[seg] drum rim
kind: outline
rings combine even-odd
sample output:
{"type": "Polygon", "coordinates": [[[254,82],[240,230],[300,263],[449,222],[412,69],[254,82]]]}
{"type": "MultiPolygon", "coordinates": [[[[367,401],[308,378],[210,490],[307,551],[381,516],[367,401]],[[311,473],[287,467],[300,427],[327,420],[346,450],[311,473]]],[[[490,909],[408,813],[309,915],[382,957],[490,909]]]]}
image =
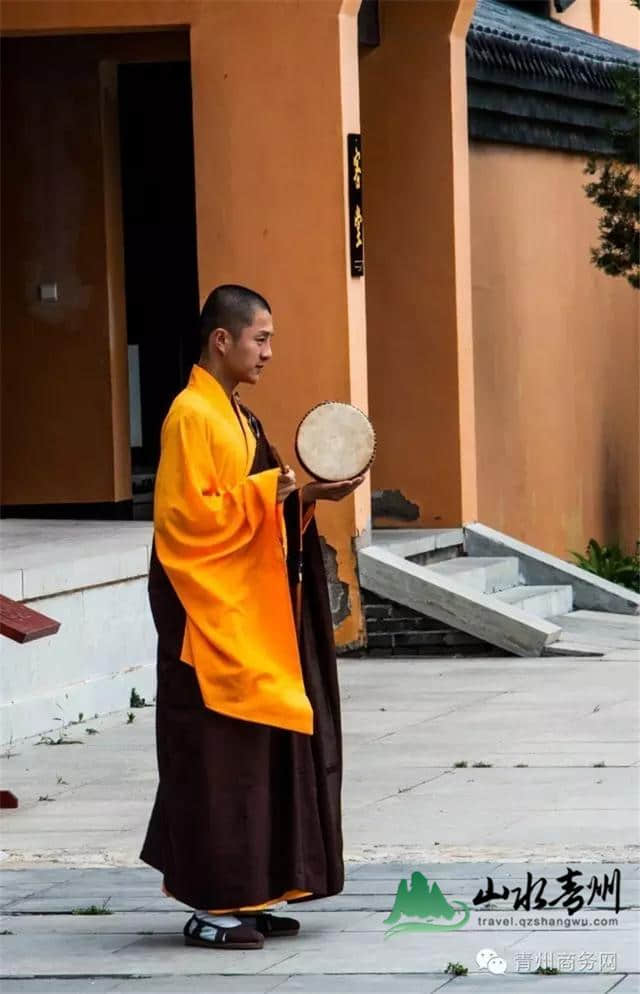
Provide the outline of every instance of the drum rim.
{"type": "Polygon", "coordinates": [[[328,480],[311,470],[306,464],[299,451],[298,441],[300,429],[304,421],[312,412],[321,407],[337,404],[355,409],[364,417],[370,426],[373,436],[373,444],[371,456],[367,464],[357,475],[361,475],[367,472],[373,463],[376,455],[377,445],[377,437],[374,426],[367,414],[356,405],[349,402],[333,400],[320,402],[309,409],[304,415],[300,421],[296,430],[294,445],[295,450],[298,460],[306,472],[315,479],[320,482],[333,483],[341,481],[328,480]]]}

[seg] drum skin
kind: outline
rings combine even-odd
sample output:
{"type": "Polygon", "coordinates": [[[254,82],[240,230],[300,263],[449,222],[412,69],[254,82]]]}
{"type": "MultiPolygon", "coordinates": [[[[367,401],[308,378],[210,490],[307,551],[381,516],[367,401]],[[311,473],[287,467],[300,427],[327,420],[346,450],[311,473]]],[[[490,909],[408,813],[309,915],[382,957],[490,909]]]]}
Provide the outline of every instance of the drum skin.
{"type": "Polygon", "coordinates": [[[295,447],[299,462],[310,475],[323,482],[334,482],[351,479],[365,472],[371,465],[375,456],[376,440],[374,429],[366,415],[353,405],[341,402],[329,401],[315,406],[303,417],[296,432],[295,447]]]}

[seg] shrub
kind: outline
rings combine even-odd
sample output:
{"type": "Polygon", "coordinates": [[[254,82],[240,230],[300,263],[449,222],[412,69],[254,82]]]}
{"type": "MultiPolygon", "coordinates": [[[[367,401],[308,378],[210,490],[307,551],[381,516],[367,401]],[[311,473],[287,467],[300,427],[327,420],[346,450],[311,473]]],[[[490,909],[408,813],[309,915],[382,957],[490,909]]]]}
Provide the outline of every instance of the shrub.
{"type": "Polygon", "coordinates": [[[619,584],[640,593],[640,541],[636,543],[636,553],[629,555],[624,554],[618,544],[602,546],[592,537],[588,543],[585,555],[575,552],[571,553],[575,558],[579,566],[607,580],[619,584]]]}

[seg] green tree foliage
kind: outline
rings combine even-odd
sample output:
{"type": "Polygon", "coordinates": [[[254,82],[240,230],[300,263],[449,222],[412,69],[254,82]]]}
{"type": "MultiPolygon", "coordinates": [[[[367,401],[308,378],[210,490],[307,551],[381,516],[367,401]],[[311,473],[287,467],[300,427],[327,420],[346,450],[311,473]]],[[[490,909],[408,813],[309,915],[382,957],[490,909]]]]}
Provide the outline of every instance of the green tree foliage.
{"type": "MultiPolygon", "coordinates": [[[[584,172],[596,178],[584,186],[587,195],[601,211],[599,223],[600,238],[598,247],[591,250],[592,263],[609,275],[625,277],[635,289],[640,289],[640,187],[637,181],[640,162],[640,74],[637,69],[621,68],[615,74],[615,84],[629,123],[626,129],[611,129],[615,155],[601,162],[592,157],[588,160],[584,172]]],[[[635,6],[640,7],[640,0],[632,0],[635,6]]]]}

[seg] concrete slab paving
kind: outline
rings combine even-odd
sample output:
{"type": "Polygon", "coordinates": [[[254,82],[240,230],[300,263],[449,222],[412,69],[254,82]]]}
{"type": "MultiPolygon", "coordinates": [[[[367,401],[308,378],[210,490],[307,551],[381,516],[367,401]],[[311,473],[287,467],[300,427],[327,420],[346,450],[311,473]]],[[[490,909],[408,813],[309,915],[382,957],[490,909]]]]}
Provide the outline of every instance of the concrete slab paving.
{"type": "Polygon", "coordinates": [[[448,994],[457,994],[461,992],[468,994],[499,994],[527,994],[593,994],[609,994],[615,990],[616,994],[622,989],[618,986],[625,978],[618,975],[607,976],[583,974],[575,976],[568,975],[558,976],[522,976],[502,977],[498,980],[495,976],[473,976],[453,978],[445,989],[448,994]]]}
{"type": "MultiPolygon", "coordinates": [[[[39,971],[43,977],[111,976],[115,986],[97,988],[103,990],[266,992],[274,988],[259,985],[272,974],[285,991],[435,991],[454,980],[443,973],[448,962],[461,962],[473,973],[480,973],[474,957],[481,948],[493,948],[508,961],[510,975],[501,979],[499,991],[550,990],[546,987],[526,987],[515,973],[516,955],[587,953],[616,953],[616,980],[638,967],[638,907],[619,913],[617,927],[598,927],[596,909],[580,912],[581,928],[529,928],[532,916],[541,912],[518,913],[518,922],[511,924],[508,912],[477,908],[464,931],[433,934],[404,934],[388,938],[385,920],[394,902],[394,888],[388,886],[419,868],[413,863],[386,865],[347,864],[347,883],[367,884],[371,894],[343,894],[324,900],[290,908],[301,920],[303,932],[296,939],[276,940],[260,951],[227,953],[213,975],[211,971],[212,953],[184,947],[180,933],[188,911],[165,898],[166,913],[129,912],[103,916],[55,915],[60,889],[97,897],[106,891],[130,894],[139,888],[141,905],[145,905],[154,871],[131,868],[68,870],[66,883],[55,870],[4,871],[3,877],[18,878],[23,873],[50,913],[42,915],[15,912],[1,918],[3,975],[24,978],[39,971]],[[341,910],[347,898],[359,902],[360,910],[341,910]],[[499,928],[481,925],[481,916],[490,922],[503,921],[499,928]],[[34,961],[33,940],[37,934],[38,957],[34,961]],[[416,975],[424,980],[423,988],[414,986],[416,975]],[[407,976],[406,985],[394,978],[407,976]]],[[[450,897],[470,902],[479,880],[486,886],[485,871],[491,871],[496,885],[523,886],[527,868],[555,880],[562,865],[486,864],[423,864],[420,871],[449,891],[444,874],[452,872],[450,897]]],[[[585,975],[588,986],[572,984],[556,990],[606,992],[610,988],[585,975]]],[[[25,992],[78,990],[62,986],[39,987],[39,977],[16,989],[25,992]]],[[[582,868],[600,875],[611,867],[594,864],[582,868]]],[[[564,922],[569,918],[565,909],[553,909],[553,917],[564,922]]],[[[636,885],[638,865],[633,865],[628,879],[636,885]]],[[[534,984],[543,984],[553,978],[529,977],[534,984]]],[[[498,990],[490,987],[467,987],[471,990],[498,990]]],[[[625,865],[621,869],[623,883],[627,878],[625,865]]]]}
{"type": "Polygon", "coordinates": [[[67,735],[83,739],[80,746],[37,746],[35,740],[13,743],[2,765],[2,782],[20,796],[20,809],[1,812],[0,933],[0,963],[2,991],[28,994],[84,991],[217,992],[224,994],[398,992],[466,991],[487,994],[610,994],[638,990],[638,932],[640,895],[638,700],[638,651],[616,624],[607,636],[627,644],[600,659],[441,659],[345,660],[340,662],[345,760],[343,803],[347,881],[342,894],[288,909],[303,924],[300,937],[267,942],[264,950],[219,954],[185,947],[180,933],[189,910],[160,894],[160,875],[138,863],[138,853],[156,786],[153,708],[136,710],[134,723],[127,724],[126,711],[66,727],[67,735]],[[535,912],[509,912],[510,901],[473,906],[472,899],[491,875],[496,886],[523,887],[527,871],[555,886],[568,864],[588,878],[621,867],[623,908],[614,927],[601,924],[611,912],[610,900],[598,898],[571,920],[564,907],[553,908],[553,925],[531,925],[535,912]],[[388,917],[399,881],[417,870],[439,885],[446,899],[471,904],[469,924],[455,932],[405,933],[387,939],[388,917]],[[515,971],[516,956],[575,954],[616,952],[616,967],[544,977],[515,971]],[[508,973],[500,977],[481,972],[474,956],[490,946],[508,961],[508,973]],[[111,916],[70,915],[72,908],[107,900],[111,916]],[[449,960],[467,965],[469,977],[443,973],[449,960]]]}
{"type": "Polygon", "coordinates": [[[624,977],[623,977],[621,981],[612,991],[615,989],[616,994],[640,994],[640,977],[637,975],[629,975],[624,977]]]}
{"type": "MultiPolygon", "coordinates": [[[[217,994],[326,994],[377,994],[433,994],[444,991],[454,994],[459,990],[470,994],[496,994],[496,977],[477,976],[442,980],[442,975],[417,974],[391,975],[366,974],[343,976],[310,975],[300,976],[243,976],[237,977],[215,976],[215,988],[210,977],[204,976],[165,977],[92,980],[63,978],[44,981],[23,980],[4,980],[2,990],[8,994],[83,994],[92,991],[125,994],[209,994],[213,991],[217,994]]],[[[537,994],[541,991],[559,994],[611,994],[615,985],[615,993],[636,994],[639,989],[634,978],[615,975],[609,977],[582,975],[584,976],[500,978],[500,994],[537,994]],[[627,980],[633,984],[627,987],[627,980]]]]}
{"type": "Polygon", "coordinates": [[[23,978],[19,979],[3,977],[0,988],[4,994],[104,994],[113,990],[116,982],[113,977],[52,978],[23,978]]]}

